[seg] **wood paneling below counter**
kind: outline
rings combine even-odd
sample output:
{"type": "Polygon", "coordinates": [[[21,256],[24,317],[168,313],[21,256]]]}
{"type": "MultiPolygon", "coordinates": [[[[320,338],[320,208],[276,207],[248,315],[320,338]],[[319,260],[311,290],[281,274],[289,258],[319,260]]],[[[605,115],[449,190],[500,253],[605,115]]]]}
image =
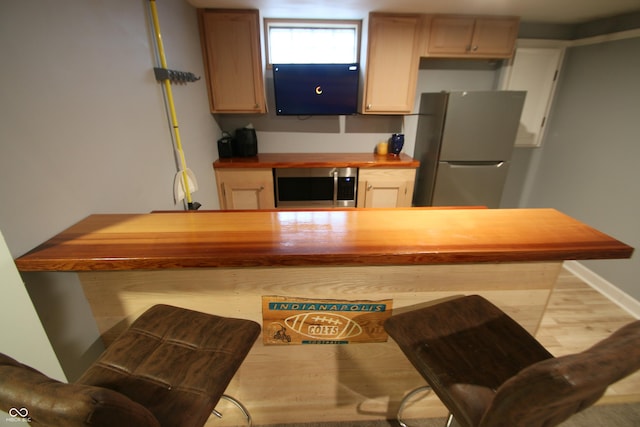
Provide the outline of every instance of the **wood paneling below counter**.
{"type": "MultiPolygon", "coordinates": [[[[532,333],[537,330],[562,263],[556,262],[499,263],[495,264],[369,266],[316,266],[186,269],[141,271],[83,272],[79,276],[104,342],[108,344],[139,315],[153,304],[166,303],[219,315],[251,319],[262,324],[262,296],[275,295],[290,297],[345,300],[393,300],[393,314],[431,304],[440,299],[462,294],[480,294],[500,307],[532,333]]],[[[310,345],[264,345],[260,337],[238,371],[226,392],[242,401],[250,409],[255,425],[289,423],[383,420],[394,418],[403,395],[425,383],[392,339],[377,343],[310,345]]],[[[420,403],[419,417],[444,417],[447,412],[436,396],[420,403]]],[[[224,418],[211,423],[211,427],[233,425],[226,412],[224,418]]]]}

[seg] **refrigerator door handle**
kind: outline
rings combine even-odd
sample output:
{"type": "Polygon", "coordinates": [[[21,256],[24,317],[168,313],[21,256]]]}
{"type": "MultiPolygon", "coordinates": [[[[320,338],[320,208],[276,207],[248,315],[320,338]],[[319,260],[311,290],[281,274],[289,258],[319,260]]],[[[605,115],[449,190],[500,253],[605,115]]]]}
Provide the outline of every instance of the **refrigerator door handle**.
{"type": "Polygon", "coordinates": [[[448,164],[452,168],[472,168],[480,166],[500,168],[506,163],[504,161],[494,162],[460,162],[450,161],[448,162],[442,162],[448,164]]]}

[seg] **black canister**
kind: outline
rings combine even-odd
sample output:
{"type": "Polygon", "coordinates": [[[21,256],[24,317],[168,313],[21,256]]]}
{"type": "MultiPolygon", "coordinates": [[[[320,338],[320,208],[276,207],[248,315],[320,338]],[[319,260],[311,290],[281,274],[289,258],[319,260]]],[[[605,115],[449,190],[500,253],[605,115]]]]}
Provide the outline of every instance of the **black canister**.
{"type": "Polygon", "coordinates": [[[219,158],[229,158],[233,157],[233,138],[229,135],[227,135],[218,140],[217,143],[219,158]]]}

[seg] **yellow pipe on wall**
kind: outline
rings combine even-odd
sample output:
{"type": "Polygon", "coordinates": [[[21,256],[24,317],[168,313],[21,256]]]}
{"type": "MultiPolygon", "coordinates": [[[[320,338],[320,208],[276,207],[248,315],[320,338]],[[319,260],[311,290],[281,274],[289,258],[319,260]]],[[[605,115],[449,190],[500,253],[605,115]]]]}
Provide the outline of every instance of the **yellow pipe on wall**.
{"type": "MultiPolygon", "coordinates": [[[[174,104],[171,86],[169,79],[163,81],[167,99],[175,141],[176,149],[178,153],[181,167],[182,180],[185,192],[185,196],[188,204],[192,203],[191,191],[189,187],[189,182],[187,172],[186,162],[182,146],[179,129],[177,117],[174,104]]],[[[166,70],[167,66],[162,39],[155,0],[149,0],[157,46],[161,65],[166,70]]]]}

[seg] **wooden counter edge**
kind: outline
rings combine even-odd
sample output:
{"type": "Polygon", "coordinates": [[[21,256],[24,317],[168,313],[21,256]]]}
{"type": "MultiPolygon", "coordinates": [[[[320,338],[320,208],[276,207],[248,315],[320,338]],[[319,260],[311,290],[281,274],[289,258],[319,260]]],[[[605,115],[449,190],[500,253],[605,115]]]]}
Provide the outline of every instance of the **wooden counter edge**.
{"type": "Polygon", "coordinates": [[[374,254],[308,254],[254,254],[250,257],[244,256],[232,256],[212,258],[197,256],[184,256],[133,258],[123,258],[111,257],[104,259],[97,258],[87,259],[44,259],[30,258],[26,255],[15,260],[18,270],[23,272],[36,271],[66,271],[70,272],[89,271],[122,271],[209,268],[295,267],[306,266],[310,267],[327,266],[380,266],[403,265],[437,265],[450,264],[540,262],[600,259],[626,259],[632,257],[634,248],[621,243],[617,245],[606,245],[587,248],[560,248],[541,251],[540,248],[503,251],[489,251],[485,252],[471,251],[432,252],[419,254],[374,254]]]}
{"type": "Polygon", "coordinates": [[[306,167],[346,167],[369,168],[415,168],[419,167],[420,162],[403,153],[396,157],[391,155],[379,156],[371,153],[265,153],[255,157],[239,158],[223,158],[216,160],[213,164],[214,169],[257,168],[283,168],[306,167]]]}

